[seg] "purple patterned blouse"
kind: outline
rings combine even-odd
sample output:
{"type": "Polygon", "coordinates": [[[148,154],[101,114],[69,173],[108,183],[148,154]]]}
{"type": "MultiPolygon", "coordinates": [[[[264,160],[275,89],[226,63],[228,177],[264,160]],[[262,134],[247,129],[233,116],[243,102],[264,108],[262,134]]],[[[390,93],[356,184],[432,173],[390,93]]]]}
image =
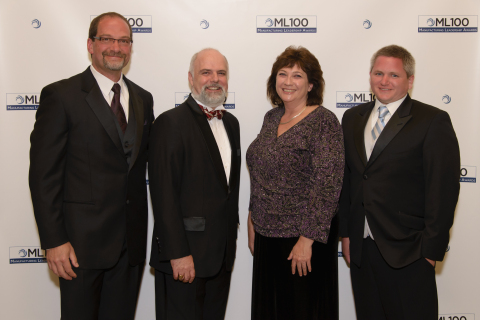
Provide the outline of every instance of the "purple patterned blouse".
{"type": "Polygon", "coordinates": [[[277,107],[266,113],[260,133],[248,148],[246,157],[251,179],[250,211],[255,231],[264,236],[282,238],[303,236],[323,243],[327,242],[331,221],[336,211],[342,184],[344,169],[344,155],[343,134],[338,120],[332,112],[320,106],[283,134],[277,138],[278,125],[285,111],[284,107],[277,107]]]}

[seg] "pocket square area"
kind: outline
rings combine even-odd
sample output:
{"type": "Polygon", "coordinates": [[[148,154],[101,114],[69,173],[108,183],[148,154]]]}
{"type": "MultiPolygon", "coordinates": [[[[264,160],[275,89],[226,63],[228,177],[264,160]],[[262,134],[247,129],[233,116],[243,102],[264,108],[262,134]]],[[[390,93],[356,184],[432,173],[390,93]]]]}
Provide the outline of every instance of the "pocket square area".
{"type": "Polygon", "coordinates": [[[186,218],[183,218],[184,223],[184,227],[186,231],[203,231],[205,230],[205,226],[206,220],[204,217],[190,217],[186,218]]]}

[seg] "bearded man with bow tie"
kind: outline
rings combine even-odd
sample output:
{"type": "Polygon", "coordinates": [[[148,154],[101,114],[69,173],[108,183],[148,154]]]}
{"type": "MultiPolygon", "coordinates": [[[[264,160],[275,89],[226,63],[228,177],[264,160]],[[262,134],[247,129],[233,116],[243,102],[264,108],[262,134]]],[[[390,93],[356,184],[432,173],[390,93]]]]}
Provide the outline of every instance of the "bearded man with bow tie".
{"type": "Polygon", "coordinates": [[[238,204],[241,154],[240,149],[240,132],[238,120],[223,107],[228,90],[228,61],[218,50],[207,48],[193,55],[188,76],[191,94],[183,104],[160,115],[154,123],[150,140],[149,169],[150,189],[155,220],[150,265],[155,268],[155,282],[157,319],[224,319],[229,290],[232,269],[235,257],[238,221],[238,204]]]}

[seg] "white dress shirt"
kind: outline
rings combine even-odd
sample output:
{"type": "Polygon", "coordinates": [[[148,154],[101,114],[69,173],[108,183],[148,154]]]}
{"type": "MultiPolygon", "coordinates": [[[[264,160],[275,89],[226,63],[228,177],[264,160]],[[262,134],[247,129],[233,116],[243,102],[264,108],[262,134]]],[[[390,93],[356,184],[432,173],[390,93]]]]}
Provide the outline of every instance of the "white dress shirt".
{"type": "MultiPolygon", "coordinates": [[[[227,132],[224,125],[223,120],[220,120],[216,117],[215,117],[208,121],[211,129],[219,149],[227,180],[227,183],[229,183],[230,172],[231,168],[231,147],[227,132]]],[[[206,106],[197,100],[195,99],[196,102],[206,108],[212,112],[213,108],[206,106]]],[[[216,106],[215,110],[225,110],[224,106],[221,105],[217,107],[216,106]]]]}
{"type": "MultiPolygon", "coordinates": [[[[379,111],[380,106],[385,105],[390,112],[384,117],[385,126],[402,103],[405,99],[407,95],[406,95],[401,99],[386,105],[382,103],[377,99],[365,127],[364,133],[365,149],[367,158],[367,162],[370,157],[376,142],[373,138],[372,131],[379,117],[379,111]]],[[[369,236],[374,239],[373,235],[369,227],[368,222],[365,216],[364,238],[369,236]]]]}
{"type": "MultiPolygon", "coordinates": [[[[111,103],[114,96],[114,91],[113,93],[112,88],[115,82],[106,77],[102,74],[97,71],[93,66],[90,66],[91,71],[97,82],[103,95],[109,106],[111,106],[111,103]]],[[[118,82],[121,88],[120,95],[120,102],[124,110],[127,122],[128,124],[129,112],[129,95],[128,88],[123,78],[123,73],[118,82]]]]}

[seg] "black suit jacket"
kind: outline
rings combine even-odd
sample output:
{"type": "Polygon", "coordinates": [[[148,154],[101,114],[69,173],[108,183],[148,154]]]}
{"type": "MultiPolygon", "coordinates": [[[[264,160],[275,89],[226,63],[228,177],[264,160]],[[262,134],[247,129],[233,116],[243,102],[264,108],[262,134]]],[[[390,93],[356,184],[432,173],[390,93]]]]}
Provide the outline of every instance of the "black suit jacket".
{"type": "Polygon", "coordinates": [[[147,212],[146,168],[148,135],[153,118],[153,100],[152,95],[124,77],[129,91],[129,104],[135,114],[136,124],[136,136],[129,166],[126,160],[114,115],[104,97],[89,67],[85,72],[49,85],[42,90],[34,128],[31,134],[30,165],[29,180],[34,212],[43,249],[56,247],[69,241],[74,248],[79,264],[83,268],[102,269],[111,267],[116,263],[126,239],[130,264],[135,265],[145,260],[148,210],[147,212]]]}
{"type": "Polygon", "coordinates": [[[238,120],[230,113],[224,113],[223,122],[230,141],[232,154],[229,184],[227,182],[221,156],[207,119],[198,106],[194,99],[190,96],[183,104],[162,114],[155,120],[150,141],[149,168],[149,184],[155,221],[150,264],[156,269],[165,273],[172,273],[170,260],[192,255],[197,277],[207,277],[215,275],[220,269],[223,261],[226,260],[227,269],[231,270],[235,258],[238,218],[238,203],[241,155],[240,148],[240,132],[238,120]]]}
{"type": "Polygon", "coordinates": [[[443,259],[449,240],[449,230],[453,223],[454,212],[459,195],[460,161],[458,142],[448,114],[441,110],[414,100],[407,96],[385,127],[375,145],[369,160],[367,162],[364,140],[364,129],[375,102],[366,103],[346,111],[342,121],[345,142],[346,160],[344,183],[340,201],[340,236],[350,238],[350,247],[351,261],[360,267],[365,214],[376,243],[386,262],[392,267],[399,268],[407,265],[422,257],[438,261],[443,259]]]}

